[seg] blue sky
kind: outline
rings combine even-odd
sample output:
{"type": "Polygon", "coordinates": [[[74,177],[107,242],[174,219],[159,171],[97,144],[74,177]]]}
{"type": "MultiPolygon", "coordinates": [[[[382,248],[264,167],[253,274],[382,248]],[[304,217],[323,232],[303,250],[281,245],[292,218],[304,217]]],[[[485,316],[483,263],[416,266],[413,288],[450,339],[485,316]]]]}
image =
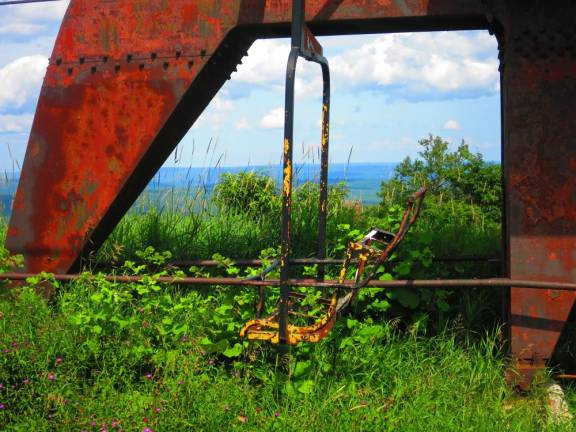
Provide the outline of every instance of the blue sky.
{"type": "MultiPolygon", "coordinates": [[[[332,82],[331,162],[345,162],[352,149],[350,162],[395,162],[418,153],[418,140],[430,133],[441,136],[455,145],[464,140],[488,160],[500,160],[500,99],[496,40],[484,31],[372,35],[320,38],[331,66],[332,82]]],[[[289,47],[289,40],[257,40],[239,68],[189,132],[166,165],[195,166],[214,165],[220,158],[223,165],[234,166],[277,164],[281,156],[285,66],[289,47]]],[[[10,171],[22,163],[35,107],[48,59],[67,3],[61,2],[1,7],[0,20],[0,171],[10,171]]],[[[298,66],[295,139],[298,160],[316,160],[320,133],[321,75],[317,65],[302,61],[298,66]]]]}

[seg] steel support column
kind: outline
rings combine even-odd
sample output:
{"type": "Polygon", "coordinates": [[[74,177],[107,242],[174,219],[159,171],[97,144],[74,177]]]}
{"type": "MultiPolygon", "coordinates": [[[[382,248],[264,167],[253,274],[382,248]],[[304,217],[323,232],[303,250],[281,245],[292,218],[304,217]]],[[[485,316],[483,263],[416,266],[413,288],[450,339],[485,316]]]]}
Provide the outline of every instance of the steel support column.
{"type": "MultiPolygon", "coordinates": [[[[499,38],[501,53],[504,163],[508,276],[514,279],[523,279],[562,282],[576,282],[576,123],[574,119],[576,106],[576,3],[568,0],[558,0],[553,2],[504,0],[490,2],[490,9],[493,13],[493,26],[499,38]]],[[[510,291],[509,324],[509,338],[511,351],[520,375],[516,380],[518,385],[527,386],[534,372],[544,366],[552,355],[574,302],[576,293],[512,287],[510,291]]]]}

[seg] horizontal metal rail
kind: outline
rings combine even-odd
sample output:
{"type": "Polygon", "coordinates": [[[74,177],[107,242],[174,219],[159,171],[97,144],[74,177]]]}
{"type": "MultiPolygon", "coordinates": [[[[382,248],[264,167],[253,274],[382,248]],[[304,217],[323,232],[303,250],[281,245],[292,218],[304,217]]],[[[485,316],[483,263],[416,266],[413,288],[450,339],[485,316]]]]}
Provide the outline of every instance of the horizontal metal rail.
{"type": "MultiPolygon", "coordinates": [[[[501,258],[489,256],[442,256],[431,259],[437,263],[447,262],[477,262],[500,263],[502,262],[501,258]]],[[[345,259],[330,259],[304,258],[290,259],[290,264],[295,265],[342,265],[345,259]]],[[[215,260],[175,260],[167,263],[176,267],[189,267],[193,266],[200,267],[215,267],[223,264],[219,261],[215,260]]],[[[260,266],[264,264],[262,260],[258,259],[231,259],[234,265],[239,267],[260,266]]],[[[397,262],[395,259],[388,262],[397,262]]]]}
{"type": "MultiPolygon", "coordinates": [[[[368,283],[367,287],[388,288],[411,287],[418,288],[455,288],[478,287],[509,287],[545,289],[568,291],[576,291],[576,283],[527,280],[520,280],[504,278],[490,278],[488,279],[442,279],[420,280],[397,280],[387,281],[373,280],[368,283]]],[[[276,287],[280,286],[280,280],[276,279],[264,280],[248,280],[236,278],[231,278],[157,277],[156,280],[161,283],[184,285],[216,285],[239,286],[267,286],[276,287]]],[[[337,288],[352,289],[354,283],[350,280],[340,284],[337,280],[320,281],[313,279],[288,279],[287,284],[294,287],[337,288]]],[[[138,276],[106,275],[105,279],[110,282],[125,283],[137,283],[151,276],[138,276]]],[[[31,277],[37,277],[39,274],[13,273],[0,274],[0,280],[23,281],[31,277]]],[[[53,276],[56,281],[74,281],[88,276],[76,274],[57,274],[53,276]]]]}

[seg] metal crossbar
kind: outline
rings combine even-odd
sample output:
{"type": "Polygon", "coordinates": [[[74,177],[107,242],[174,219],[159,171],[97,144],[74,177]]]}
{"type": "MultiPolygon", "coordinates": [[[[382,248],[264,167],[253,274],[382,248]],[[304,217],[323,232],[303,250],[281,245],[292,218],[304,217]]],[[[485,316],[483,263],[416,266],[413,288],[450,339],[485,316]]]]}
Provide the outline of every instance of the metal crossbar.
{"type": "MultiPolygon", "coordinates": [[[[576,283],[572,283],[504,278],[489,278],[487,279],[427,279],[383,281],[377,280],[372,280],[367,283],[366,287],[385,288],[429,288],[433,289],[452,288],[470,288],[509,287],[528,288],[542,290],[576,291],[576,283]]],[[[281,283],[279,279],[259,280],[246,280],[235,278],[215,278],[174,277],[165,276],[155,278],[156,282],[186,286],[190,285],[207,286],[219,285],[224,286],[236,286],[259,287],[264,286],[279,287],[281,283]]],[[[355,289],[355,282],[349,279],[342,282],[335,280],[319,281],[315,279],[290,279],[286,281],[290,286],[334,289],[355,289]]],[[[47,281],[51,279],[61,282],[70,282],[80,280],[90,280],[92,276],[84,274],[51,274],[46,276],[47,281]]],[[[105,279],[110,282],[123,283],[138,283],[151,276],[139,276],[105,275],[105,279]]],[[[9,273],[0,274],[0,281],[26,281],[28,278],[42,276],[35,273],[9,273]]]]}

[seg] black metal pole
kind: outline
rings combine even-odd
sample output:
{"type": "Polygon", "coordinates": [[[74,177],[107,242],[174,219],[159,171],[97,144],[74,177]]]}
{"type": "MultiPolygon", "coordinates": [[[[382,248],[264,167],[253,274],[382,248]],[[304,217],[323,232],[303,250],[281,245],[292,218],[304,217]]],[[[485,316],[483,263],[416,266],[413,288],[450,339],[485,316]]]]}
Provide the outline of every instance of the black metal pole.
{"type": "MultiPolygon", "coordinates": [[[[320,170],[320,188],[319,217],[318,260],[324,260],[326,256],[326,233],[328,206],[328,174],[329,152],[330,90],[330,76],[329,67],[327,63],[322,62],[321,64],[323,79],[323,95],[322,118],[321,145],[320,170]]],[[[325,266],[321,263],[318,268],[318,279],[322,281],[325,277],[325,266]]]]}
{"type": "Polygon", "coordinates": [[[284,129],[283,162],[282,205],[282,232],[280,266],[280,289],[279,312],[279,338],[280,344],[286,344],[288,337],[288,307],[290,288],[288,281],[290,277],[291,220],[292,200],[293,162],[293,132],[294,110],[295,72],[302,44],[304,17],[304,0],[294,0],[292,10],[292,45],[287,66],[285,96],[285,122],[284,129]]]}

